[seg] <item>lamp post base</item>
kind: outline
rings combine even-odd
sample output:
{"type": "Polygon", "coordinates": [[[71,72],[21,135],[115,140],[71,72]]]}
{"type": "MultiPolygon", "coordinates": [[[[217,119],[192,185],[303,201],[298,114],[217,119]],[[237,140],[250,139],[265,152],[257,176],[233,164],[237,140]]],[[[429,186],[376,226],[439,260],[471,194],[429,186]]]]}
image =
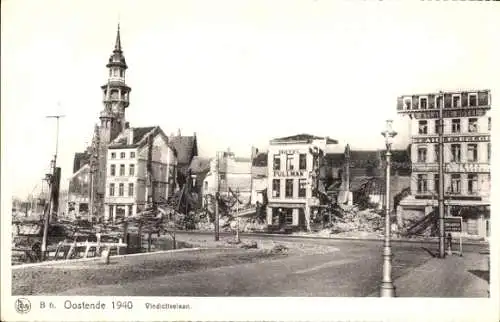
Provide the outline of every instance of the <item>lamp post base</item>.
{"type": "Polygon", "coordinates": [[[380,290],[380,297],[395,297],[395,288],[392,282],[382,282],[380,290]]]}

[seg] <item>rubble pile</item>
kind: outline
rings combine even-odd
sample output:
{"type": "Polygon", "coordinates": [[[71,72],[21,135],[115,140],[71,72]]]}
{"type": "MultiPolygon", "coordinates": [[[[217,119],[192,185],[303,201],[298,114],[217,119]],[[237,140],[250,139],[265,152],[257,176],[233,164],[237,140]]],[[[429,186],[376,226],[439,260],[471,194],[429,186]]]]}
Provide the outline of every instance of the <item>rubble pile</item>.
{"type": "Polygon", "coordinates": [[[335,222],[333,224],[331,230],[332,233],[339,233],[355,231],[370,232],[377,232],[383,230],[384,218],[374,209],[367,209],[361,210],[356,206],[348,206],[340,205],[338,211],[335,222]]]}

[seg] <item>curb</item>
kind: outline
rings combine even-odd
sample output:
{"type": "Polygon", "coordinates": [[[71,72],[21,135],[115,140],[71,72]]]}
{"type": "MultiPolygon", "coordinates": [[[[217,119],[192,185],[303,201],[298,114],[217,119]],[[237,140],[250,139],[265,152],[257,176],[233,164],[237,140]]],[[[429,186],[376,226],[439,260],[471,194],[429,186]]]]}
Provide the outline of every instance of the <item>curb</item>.
{"type": "MultiPolygon", "coordinates": [[[[374,238],[352,237],[344,236],[346,237],[341,237],[337,236],[333,237],[331,236],[327,237],[319,236],[304,236],[281,234],[259,233],[240,233],[241,236],[252,236],[275,237],[292,238],[301,239],[299,238],[308,239],[335,240],[348,240],[361,241],[382,242],[385,238],[374,238]]],[[[398,243],[435,243],[439,241],[438,237],[433,240],[424,240],[404,239],[400,239],[391,237],[391,242],[398,243]]],[[[212,231],[176,231],[176,233],[183,234],[205,234],[207,235],[215,233],[212,231]]],[[[486,241],[466,241],[461,244],[466,245],[473,245],[486,246],[490,243],[486,241]]],[[[231,234],[230,232],[225,234],[231,234]]]]}
{"type": "MultiPolygon", "coordinates": [[[[28,268],[33,267],[46,266],[67,264],[83,262],[88,262],[97,261],[101,260],[101,257],[92,257],[90,258],[73,259],[65,260],[55,260],[42,262],[17,265],[11,266],[12,270],[28,268]]],[[[197,248],[186,248],[171,250],[167,250],[145,253],[141,253],[111,256],[110,259],[120,259],[130,257],[141,256],[154,255],[168,253],[187,252],[191,251],[204,250],[209,248],[195,247],[197,248]]]]}

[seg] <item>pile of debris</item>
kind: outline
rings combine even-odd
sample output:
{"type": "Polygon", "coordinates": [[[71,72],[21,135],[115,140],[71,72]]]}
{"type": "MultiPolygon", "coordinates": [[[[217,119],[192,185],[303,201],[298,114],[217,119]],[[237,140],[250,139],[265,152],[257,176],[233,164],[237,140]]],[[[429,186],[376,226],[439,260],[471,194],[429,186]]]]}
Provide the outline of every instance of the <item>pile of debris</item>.
{"type": "Polygon", "coordinates": [[[339,205],[336,216],[335,215],[336,220],[332,224],[331,233],[339,233],[355,231],[370,232],[378,232],[383,230],[384,222],[384,217],[380,214],[378,210],[367,208],[369,209],[360,210],[356,205],[352,206],[339,205]]]}

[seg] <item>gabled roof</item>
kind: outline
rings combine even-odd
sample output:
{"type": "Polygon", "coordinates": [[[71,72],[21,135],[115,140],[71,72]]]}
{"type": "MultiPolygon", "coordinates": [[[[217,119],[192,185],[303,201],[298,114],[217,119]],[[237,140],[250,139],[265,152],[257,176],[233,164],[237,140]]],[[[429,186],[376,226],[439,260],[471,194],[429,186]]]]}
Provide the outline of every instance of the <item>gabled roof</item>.
{"type": "MultiPolygon", "coordinates": [[[[320,137],[309,134],[299,134],[295,135],[286,137],[278,138],[271,140],[272,143],[289,142],[302,141],[306,141],[309,143],[313,141],[314,140],[318,140],[325,139],[325,137],[320,137]]],[[[327,144],[338,144],[338,141],[330,138],[327,138],[327,144]]]]}
{"type": "Polygon", "coordinates": [[[139,127],[133,128],[133,140],[132,144],[137,144],[143,139],[144,139],[146,135],[155,129],[158,126],[151,126],[149,127],[139,127]]]}
{"type": "Polygon", "coordinates": [[[193,158],[193,157],[197,155],[197,143],[196,136],[170,136],[169,139],[170,144],[174,147],[177,152],[177,156],[178,164],[181,168],[184,167],[189,166],[193,158]]]}

